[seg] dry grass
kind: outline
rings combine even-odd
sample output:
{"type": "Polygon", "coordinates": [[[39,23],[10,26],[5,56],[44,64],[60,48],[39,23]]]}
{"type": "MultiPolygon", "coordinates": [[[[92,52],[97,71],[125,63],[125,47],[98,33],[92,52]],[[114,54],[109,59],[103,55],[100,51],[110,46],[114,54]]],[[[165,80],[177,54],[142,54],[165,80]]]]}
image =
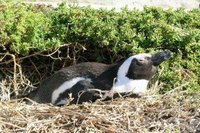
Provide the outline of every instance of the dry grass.
{"type": "Polygon", "coordinates": [[[109,133],[116,132],[185,132],[200,132],[200,94],[193,94],[181,91],[180,92],[178,88],[164,95],[157,95],[145,96],[142,98],[121,98],[111,101],[104,102],[98,101],[92,104],[90,103],[86,103],[82,105],[71,105],[60,107],[50,105],[40,104],[27,105],[23,102],[19,100],[12,100],[4,101],[0,102],[0,132],[69,132],[105,132],[109,133]]]}
{"type": "MultiPolygon", "coordinates": [[[[106,133],[119,132],[125,133],[132,132],[175,132],[200,132],[200,93],[189,93],[185,91],[181,91],[184,85],[174,89],[163,95],[155,95],[162,86],[158,80],[163,70],[159,72],[157,80],[148,94],[141,98],[119,98],[112,101],[105,101],[107,102],[98,101],[94,103],[86,103],[82,105],[70,105],[59,107],[51,105],[34,103],[33,105],[28,105],[23,102],[23,99],[10,99],[27,93],[35,88],[43,78],[47,76],[50,69],[55,70],[56,66],[53,65],[57,63],[47,63],[47,65],[34,58],[30,58],[22,65],[23,69],[22,70],[20,59],[16,61],[13,55],[8,55],[12,60],[2,62],[0,74],[0,133],[21,132],[33,133],[36,132],[46,132],[50,133],[65,132],[93,132],[97,133],[106,132],[106,133]],[[29,64],[26,62],[31,62],[32,66],[29,64]],[[27,68],[24,66],[30,66],[27,68]]],[[[51,54],[47,55],[55,60],[51,54]]],[[[5,56],[3,56],[0,60],[3,60],[5,56]]],[[[52,60],[48,61],[52,62],[52,60]]]]}

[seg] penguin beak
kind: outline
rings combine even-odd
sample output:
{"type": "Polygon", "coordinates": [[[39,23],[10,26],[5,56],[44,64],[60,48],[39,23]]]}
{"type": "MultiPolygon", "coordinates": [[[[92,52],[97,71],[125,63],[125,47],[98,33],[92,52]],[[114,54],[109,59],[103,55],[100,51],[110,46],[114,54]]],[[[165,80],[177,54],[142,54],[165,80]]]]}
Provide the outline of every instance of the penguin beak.
{"type": "Polygon", "coordinates": [[[152,55],[152,59],[151,59],[153,63],[154,66],[158,66],[160,64],[164,61],[171,57],[171,52],[168,50],[163,51],[158,53],[156,53],[152,55]]]}

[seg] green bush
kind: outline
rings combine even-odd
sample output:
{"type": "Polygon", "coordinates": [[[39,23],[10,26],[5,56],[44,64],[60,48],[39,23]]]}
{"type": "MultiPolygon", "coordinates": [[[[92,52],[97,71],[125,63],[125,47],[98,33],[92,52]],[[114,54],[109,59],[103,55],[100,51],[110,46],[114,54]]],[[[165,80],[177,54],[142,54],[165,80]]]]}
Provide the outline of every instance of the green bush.
{"type": "Polygon", "coordinates": [[[113,11],[115,10],[104,10],[102,9],[96,10],[89,7],[82,8],[78,7],[70,7],[65,4],[61,4],[58,8],[37,7],[20,3],[14,4],[13,2],[5,3],[0,0],[0,45],[4,51],[24,56],[34,52],[42,52],[60,47],[64,43],[78,43],[86,46],[88,51],[92,51],[97,60],[101,59],[101,61],[105,60],[100,53],[110,52],[119,55],[124,53],[128,54],[129,53],[152,52],[159,51],[163,49],[168,49],[172,51],[174,55],[169,62],[165,62],[162,66],[165,67],[164,71],[160,78],[160,81],[165,83],[163,87],[163,92],[177,87],[187,83],[183,88],[194,91],[199,91],[200,89],[200,38],[200,10],[185,11],[184,9],[172,10],[173,9],[164,10],[160,8],[149,8],[145,7],[143,11],[134,10],[129,11],[125,8],[118,12],[113,11]]]}
{"type": "Polygon", "coordinates": [[[50,31],[51,21],[46,13],[39,11],[35,11],[33,6],[29,5],[26,5],[20,2],[15,4],[11,2],[7,3],[7,2],[3,3],[3,1],[0,5],[0,42],[2,47],[10,52],[13,52],[19,54],[27,55],[31,50],[37,50],[44,51],[50,48],[51,49],[55,48],[60,42],[52,37],[53,38],[49,38],[46,36],[50,31]]]}

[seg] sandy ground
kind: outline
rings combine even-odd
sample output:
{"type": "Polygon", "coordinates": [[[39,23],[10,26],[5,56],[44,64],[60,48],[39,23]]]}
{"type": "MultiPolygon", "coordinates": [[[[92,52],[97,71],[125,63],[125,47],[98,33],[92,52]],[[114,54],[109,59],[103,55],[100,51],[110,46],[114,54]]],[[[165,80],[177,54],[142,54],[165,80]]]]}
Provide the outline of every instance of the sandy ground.
{"type": "Polygon", "coordinates": [[[33,1],[29,0],[25,0],[26,2],[38,4],[38,3],[47,4],[47,5],[50,4],[54,6],[55,7],[60,3],[64,1],[72,5],[76,5],[81,7],[86,6],[90,6],[93,8],[98,9],[100,8],[111,9],[115,8],[117,11],[121,9],[122,7],[126,6],[130,9],[135,9],[133,8],[139,9],[143,9],[144,6],[150,6],[161,7],[165,9],[168,8],[172,8],[176,9],[181,7],[184,8],[188,9],[199,8],[200,4],[200,0],[161,0],[123,0],[55,0],[57,1],[49,0],[35,0],[33,1]]]}

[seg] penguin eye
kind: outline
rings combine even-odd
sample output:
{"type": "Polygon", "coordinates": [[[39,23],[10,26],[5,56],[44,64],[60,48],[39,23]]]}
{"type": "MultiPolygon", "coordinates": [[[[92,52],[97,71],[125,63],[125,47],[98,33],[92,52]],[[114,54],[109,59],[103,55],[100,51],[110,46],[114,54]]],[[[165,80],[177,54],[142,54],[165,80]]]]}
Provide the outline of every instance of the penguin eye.
{"type": "Polygon", "coordinates": [[[150,60],[151,58],[152,57],[147,57],[149,56],[145,57],[146,60],[150,60]]]}
{"type": "Polygon", "coordinates": [[[134,61],[137,66],[141,66],[143,64],[143,60],[134,59],[134,61]]]}

